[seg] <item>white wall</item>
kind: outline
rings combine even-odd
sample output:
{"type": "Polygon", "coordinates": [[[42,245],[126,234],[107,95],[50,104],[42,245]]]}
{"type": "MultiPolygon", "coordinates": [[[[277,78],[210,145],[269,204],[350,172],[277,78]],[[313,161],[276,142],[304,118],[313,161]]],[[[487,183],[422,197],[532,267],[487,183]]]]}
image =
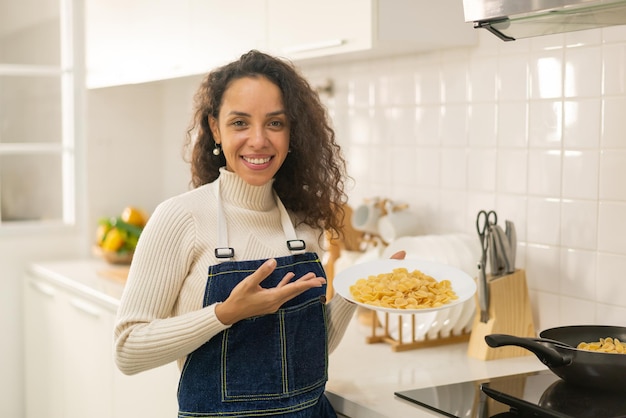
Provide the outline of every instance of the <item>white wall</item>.
{"type": "Polygon", "coordinates": [[[626,325],[626,283],[623,278],[626,267],[626,93],[626,25],[620,27],[536,38],[505,43],[482,30],[479,47],[377,61],[307,67],[306,72],[314,84],[332,77],[337,88],[334,97],[326,98],[356,183],[351,195],[351,205],[359,204],[363,198],[378,196],[407,201],[419,211],[426,233],[463,232],[475,234],[475,217],[479,209],[496,209],[501,223],[508,218],[516,223],[520,243],[517,266],[526,269],[537,328],[561,325],[591,323],[626,325]]]}
{"type": "MultiPolygon", "coordinates": [[[[96,225],[97,219],[104,216],[116,216],[128,205],[137,206],[151,213],[159,202],[169,197],[186,191],[189,187],[189,166],[182,159],[182,148],[191,114],[193,93],[200,82],[199,76],[182,79],[92,90],[88,91],[87,113],[88,163],[89,224],[96,225]]],[[[95,225],[92,232],[95,237],[95,225]]]]}

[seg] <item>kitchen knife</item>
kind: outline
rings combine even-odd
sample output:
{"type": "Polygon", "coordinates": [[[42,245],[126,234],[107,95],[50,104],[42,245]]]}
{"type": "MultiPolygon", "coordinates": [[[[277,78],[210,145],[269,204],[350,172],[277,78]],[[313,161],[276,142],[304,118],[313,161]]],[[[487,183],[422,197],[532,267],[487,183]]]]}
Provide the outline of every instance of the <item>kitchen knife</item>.
{"type": "Polygon", "coordinates": [[[487,323],[489,319],[489,289],[488,287],[485,269],[485,259],[483,259],[477,263],[478,273],[478,299],[480,311],[480,322],[487,323]]]}
{"type": "Polygon", "coordinates": [[[509,220],[505,220],[505,234],[509,243],[510,251],[510,265],[513,271],[515,271],[515,267],[517,246],[517,238],[515,224],[509,220]]]}
{"type": "Polygon", "coordinates": [[[498,257],[499,264],[498,273],[500,275],[514,273],[514,264],[511,263],[511,250],[507,236],[505,231],[499,226],[495,225],[493,228],[493,233],[495,237],[496,250],[498,257]]]}
{"type": "Polygon", "coordinates": [[[494,231],[494,226],[492,223],[487,229],[486,233],[487,247],[487,260],[489,264],[490,268],[490,274],[493,276],[497,276],[499,273],[499,266],[498,255],[497,242],[496,235],[494,231]]]}

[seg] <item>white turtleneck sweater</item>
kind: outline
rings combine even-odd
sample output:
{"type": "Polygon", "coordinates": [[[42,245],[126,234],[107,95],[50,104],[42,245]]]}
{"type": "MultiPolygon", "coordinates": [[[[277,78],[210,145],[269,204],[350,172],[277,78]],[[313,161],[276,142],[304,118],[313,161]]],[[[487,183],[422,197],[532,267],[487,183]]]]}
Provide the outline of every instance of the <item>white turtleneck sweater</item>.
{"type": "MultiPolygon", "coordinates": [[[[202,307],[209,266],[219,263],[214,255],[218,233],[216,181],[165,201],[156,208],[144,230],[137,246],[118,312],[115,330],[115,360],[120,370],[127,374],[133,374],[176,361],[181,368],[186,356],[227,327],[216,318],[213,305],[202,307]]],[[[262,186],[250,186],[234,173],[222,169],[220,176],[220,192],[228,230],[228,244],[235,249],[235,260],[253,260],[290,255],[280,220],[280,213],[275,201],[271,182],[262,186]]],[[[329,335],[329,353],[339,344],[356,306],[337,295],[328,303],[329,335]]],[[[297,237],[306,241],[307,251],[316,252],[321,258],[320,231],[300,224],[296,229],[297,237]]]]}

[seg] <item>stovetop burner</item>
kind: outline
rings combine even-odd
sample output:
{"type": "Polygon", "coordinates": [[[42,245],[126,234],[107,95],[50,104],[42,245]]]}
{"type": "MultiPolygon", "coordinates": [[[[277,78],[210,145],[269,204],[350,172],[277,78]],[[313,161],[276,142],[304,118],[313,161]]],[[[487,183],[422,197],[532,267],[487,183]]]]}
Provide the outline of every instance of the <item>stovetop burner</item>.
{"type": "Polygon", "coordinates": [[[396,396],[448,417],[457,418],[486,418],[498,416],[563,418],[626,418],[626,395],[580,388],[567,383],[548,370],[537,372],[527,373],[491,379],[465,382],[437,387],[395,392],[396,396]]]}

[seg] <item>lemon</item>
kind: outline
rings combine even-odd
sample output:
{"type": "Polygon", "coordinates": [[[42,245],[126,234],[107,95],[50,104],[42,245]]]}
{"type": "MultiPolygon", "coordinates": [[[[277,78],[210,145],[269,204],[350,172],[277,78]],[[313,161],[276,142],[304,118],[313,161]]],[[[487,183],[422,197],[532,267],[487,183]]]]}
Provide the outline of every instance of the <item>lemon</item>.
{"type": "Polygon", "coordinates": [[[137,208],[131,206],[127,206],[123,211],[121,215],[121,218],[123,221],[135,226],[144,227],[147,221],[147,217],[143,211],[137,208]]]}
{"type": "Polygon", "coordinates": [[[102,244],[106,236],[111,228],[111,225],[102,223],[98,225],[96,233],[96,241],[98,244],[102,244]]]}
{"type": "Polygon", "coordinates": [[[112,251],[114,252],[118,250],[124,245],[125,239],[124,234],[118,229],[114,227],[109,230],[101,244],[102,249],[108,251],[112,251]]]}

